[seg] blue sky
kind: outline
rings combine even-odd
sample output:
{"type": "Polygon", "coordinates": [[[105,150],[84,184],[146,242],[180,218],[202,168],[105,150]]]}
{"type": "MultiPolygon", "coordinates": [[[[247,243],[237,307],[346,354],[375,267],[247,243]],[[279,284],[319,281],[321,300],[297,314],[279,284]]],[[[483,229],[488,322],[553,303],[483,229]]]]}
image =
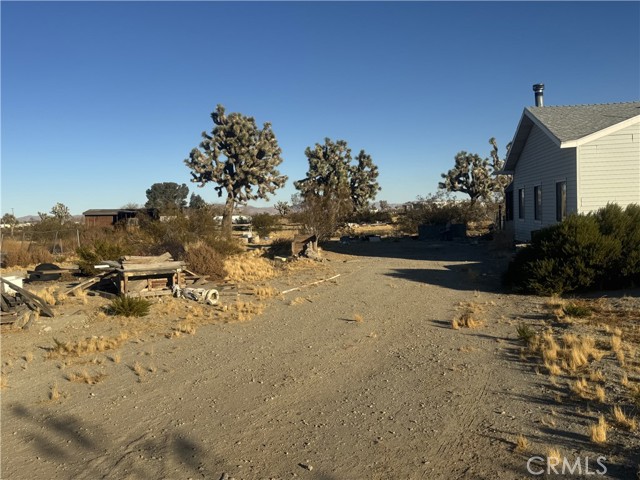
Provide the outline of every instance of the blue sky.
{"type": "Polygon", "coordinates": [[[290,177],[286,187],[266,202],[252,204],[265,207],[294,194],[293,181],[304,177],[308,165],[303,149],[327,137],[346,140],[354,152],[365,149],[379,167],[382,190],[377,199],[399,204],[436,191],[440,175],[452,166],[455,153],[465,150],[489,156],[488,138],[496,136],[502,155],[515,130],[524,106],[533,105],[532,83],[545,82],[545,105],[559,105],[637,101],[640,97],[640,3],[636,2],[343,2],[68,2],[1,2],[1,136],[1,210],[21,216],[49,210],[60,201],[76,215],[89,208],[112,208],[146,201],[145,190],[157,182],[185,183],[208,201],[219,201],[212,186],[196,188],[183,161],[199,142],[201,132],[212,128],[210,114],[217,104],[254,117],[259,124],[270,121],[284,154],[280,171],[290,177]]]}

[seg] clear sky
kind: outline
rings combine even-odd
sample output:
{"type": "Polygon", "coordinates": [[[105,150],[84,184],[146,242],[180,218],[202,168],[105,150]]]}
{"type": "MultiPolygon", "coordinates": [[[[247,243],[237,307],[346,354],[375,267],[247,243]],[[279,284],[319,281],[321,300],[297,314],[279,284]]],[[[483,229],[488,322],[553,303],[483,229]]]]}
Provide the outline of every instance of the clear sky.
{"type": "Polygon", "coordinates": [[[183,161],[200,141],[200,133],[213,127],[210,115],[217,104],[256,118],[258,125],[270,121],[284,154],[280,171],[290,177],[286,187],[270,200],[252,205],[267,206],[294,194],[293,181],[304,177],[308,165],[303,149],[327,137],[346,140],[355,153],[364,148],[379,167],[382,190],[377,199],[399,204],[436,191],[440,174],[452,167],[454,155],[461,149],[489,156],[488,138],[495,136],[502,151],[512,138],[524,107],[534,103],[533,83],[545,83],[545,105],[560,105],[637,101],[640,97],[640,3],[636,2],[312,2],[68,2],[1,2],[1,175],[1,211],[19,216],[49,211],[56,202],[63,202],[76,215],[90,208],[118,208],[129,202],[144,204],[146,189],[156,182],[184,183],[208,201],[218,201],[213,186],[196,188],[183,161]]]}

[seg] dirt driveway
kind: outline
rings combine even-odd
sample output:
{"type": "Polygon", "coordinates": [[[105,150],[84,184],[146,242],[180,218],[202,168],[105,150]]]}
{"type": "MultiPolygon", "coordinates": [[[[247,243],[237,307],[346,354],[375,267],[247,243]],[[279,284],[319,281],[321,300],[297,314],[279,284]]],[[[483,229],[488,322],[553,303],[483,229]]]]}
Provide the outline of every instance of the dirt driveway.
{"type": "MultiPolygon", "coordinates": [[[[278,479],[295,478],[322,479],[503,479],[532,478],[526,471],[526,457],[512,452],[517,434],[541,434],[537,419],[549,411],[540,391],[545,387],[513,357],[518,347],[514,328],[507,320],[537,299],[507,296],[499,291],[498,275],[505,260],[489,253],[484,246],[448,242],[439,244],[406,241],[397,243],[333,244],[323,279],[339,274],[339,278],[271,299],[265,313],[248,322],[204,326],[195,334],[172,339],[157,336],[121,347],[122,361],[103,365],[108,376],[96,385],[70,383],[50,359],[16,360],[7,388],[2,390],[2,478],[7,479],[134,479],[278,479]],[[451,321],[460,302],[473,302],[484,325],[476,329],[451,329],[451,321]],[[65,392],[60,401],[46,399],[53,381],[65,392]],[[132,371],[135,363],[144,373],[132,371]]],[[[40,330],[37,345],[51,344],[50,334],[40,330]]]]}

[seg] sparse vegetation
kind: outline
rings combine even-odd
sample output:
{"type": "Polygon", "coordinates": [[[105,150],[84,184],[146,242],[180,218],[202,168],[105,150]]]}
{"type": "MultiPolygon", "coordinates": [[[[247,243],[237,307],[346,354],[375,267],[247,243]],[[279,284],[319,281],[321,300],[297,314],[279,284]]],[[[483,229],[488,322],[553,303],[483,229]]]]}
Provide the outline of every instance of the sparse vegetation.
{"type": "Polygon", "coordinates": [[[128,334],[123,332],[115,337],[94,337],[86,338],[81,340],[64,342],[53,338],[55,345],[48,349],[47,358],[54,359],[68,357],[74,357],[111,350],[116,348],[128,338],[128,334]]]}

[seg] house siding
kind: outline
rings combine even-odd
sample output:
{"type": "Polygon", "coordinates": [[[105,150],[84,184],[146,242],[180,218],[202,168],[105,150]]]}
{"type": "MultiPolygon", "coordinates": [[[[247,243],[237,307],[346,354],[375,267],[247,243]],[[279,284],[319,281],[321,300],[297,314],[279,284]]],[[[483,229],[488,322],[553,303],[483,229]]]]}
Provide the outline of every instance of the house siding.
{"type": "Polygon", "coordinates": [[[514,174],[514,224],[515,240],[520,241],[531,241],[531,232],[556,223],[556,182],[567,181],[567,215],[577,211],[576,168],[576,148],[560,149],[539,127],[533,126],[516,166],[514,174]],[[542,189],[542,219],[538,221],[534,219],[534,189],[537,185],[542,189]],[[518,213],[518,192],[520,188],[525,188],[525,218],[520,220],[518,213]]]}
{"type": "Polygon", "coordinates": [[[587,213],[603,207],[608,203],[617,203],[624,208],[627,204],[636,203],[640,204],[640,122],[624,129],[578,147],[579,194],[578,213],[587,213]]]}

